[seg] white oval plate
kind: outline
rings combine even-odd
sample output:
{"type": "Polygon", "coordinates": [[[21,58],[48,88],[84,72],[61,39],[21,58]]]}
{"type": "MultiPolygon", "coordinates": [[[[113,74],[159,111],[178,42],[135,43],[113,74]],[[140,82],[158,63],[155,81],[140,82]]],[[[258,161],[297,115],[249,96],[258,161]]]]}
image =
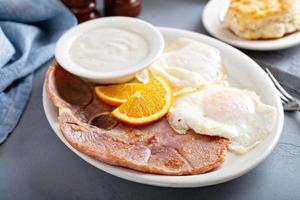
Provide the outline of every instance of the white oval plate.
{"type": "Polygon", "coordinates": [[[226,12],[228,5],[228,0],[210,0],[205,7],[203,12],[202,19],[203,24],[206,29],[211,35],[232,45],[244,49],[264,51],[271,50],[276,50],[288,48],[300,44],[300,32],[297,32],[283,37],[283,38],[268,40],[250,40],[242,39],[223,27],[220,19],[226,12]]]}
{"type": "Polygon", "coordinates": [[[275,107],[278,111],[277,113],[276,124],[271,133],[259,146],[247,154],[240,156],[228,153],[225,161],[222,166],[215,170],[206,174],[185,176],[168,176],[143,173],[119,167],[108,165],[98,161],[86,155],[81,153],[72,147],[65,139],[60,131],[57,118],[57,110],[50,101],[44,89],[43,94],[43,103],[46,116],[51,126],[57,135],[64,143],[67,146],[80,157],[92,165],[108,173],[129,180],[145,184],[170,187],[195,187],[211,185],[227,181],[243,175],[264,160],[271,152],[277,143],[281,134],[284,119],[282,104],[274,86],[262,69],[250,58],[238,50],[224,43],[210,37],[198,33],[176,29],[168,28],[160,28],[160,31],[163,33],[165,40],[173,40],[179,37],[186,37],[200,41],[218,48],[221,52],[223,61],[227,68],[229,77],[233,78],[239,85],[240,87],[253,90],[262,97],[262,101],[275,107]]]}

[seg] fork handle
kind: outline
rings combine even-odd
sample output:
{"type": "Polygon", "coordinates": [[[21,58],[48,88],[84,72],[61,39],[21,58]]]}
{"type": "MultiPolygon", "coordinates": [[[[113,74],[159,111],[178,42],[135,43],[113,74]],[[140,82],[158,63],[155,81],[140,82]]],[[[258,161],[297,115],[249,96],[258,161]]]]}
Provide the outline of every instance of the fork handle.
{"type": "Polygon", "coordinates": [[[289,107],[284,107],[284,111],[288,112],[292,112],[296,111],[300,112],[300,107],[291,107],[293,108],[289,107]]]}

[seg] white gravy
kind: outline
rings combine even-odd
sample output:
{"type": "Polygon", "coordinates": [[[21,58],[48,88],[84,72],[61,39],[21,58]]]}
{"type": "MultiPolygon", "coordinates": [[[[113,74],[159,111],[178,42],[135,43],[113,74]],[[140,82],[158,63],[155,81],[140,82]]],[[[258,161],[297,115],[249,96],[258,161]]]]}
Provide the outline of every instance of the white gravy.
{"type": "Polygon", "coordinates": [[[71,60],[75,63],[81,67],[92,71],[99,72],[104,72],[117,71],[125,69],[130,67],[138,63],[145,58],[148,54],[149,49],[147,41],[143,37],[136,33],[124,29],[118,28],[108,28],[98,27],[93,30],[86,33],[82,35],[75,39],[70,48],[69,52],[71,60]]]}

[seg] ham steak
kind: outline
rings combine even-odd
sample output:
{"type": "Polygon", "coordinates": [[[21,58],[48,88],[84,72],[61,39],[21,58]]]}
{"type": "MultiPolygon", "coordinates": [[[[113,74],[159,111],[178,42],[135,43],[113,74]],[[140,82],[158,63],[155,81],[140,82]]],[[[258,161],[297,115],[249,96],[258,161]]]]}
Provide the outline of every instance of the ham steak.
{"type": "Polygon", "coordinates": [[[187,134],[183,135],[176,134],[170,126],[165,118],[146,126],[130,126],[119,122],[111,117],[110,112],[113,108],[97,99],[93,92],[93,85],[85,82],[77,77],[67,72],[55,63],[48,71],[45,82],[48,95],[54,104],[59,110],[59,122],[62,133],[68,142],[79,151],[100,161],[113,165],[125,167],[144,172],[167,175],[187,175],[204,173],[213,170],[222,164],[227,150],[228,140],[223,138],[196,134],[191,131],[187,134]],[[91,123],[92,120],[95,124],[91,123]]]}

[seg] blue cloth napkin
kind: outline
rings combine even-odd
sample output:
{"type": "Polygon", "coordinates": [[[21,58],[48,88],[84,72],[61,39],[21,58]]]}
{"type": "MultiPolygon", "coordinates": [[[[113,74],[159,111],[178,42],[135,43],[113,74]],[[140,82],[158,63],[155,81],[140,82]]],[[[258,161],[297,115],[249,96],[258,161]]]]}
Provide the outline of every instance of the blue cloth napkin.
{"type": "Polygon", "coordinates": [[[77,23],[76,19],[62,3],[57,0],[0,0],[0,144],[4,142],[7,137],[13,130],[16,126],[25,107],[29,97],[32,88],[33,72],[37,69],[44,63],[53,57],[55,43],[62,33],[77,23]]]}

